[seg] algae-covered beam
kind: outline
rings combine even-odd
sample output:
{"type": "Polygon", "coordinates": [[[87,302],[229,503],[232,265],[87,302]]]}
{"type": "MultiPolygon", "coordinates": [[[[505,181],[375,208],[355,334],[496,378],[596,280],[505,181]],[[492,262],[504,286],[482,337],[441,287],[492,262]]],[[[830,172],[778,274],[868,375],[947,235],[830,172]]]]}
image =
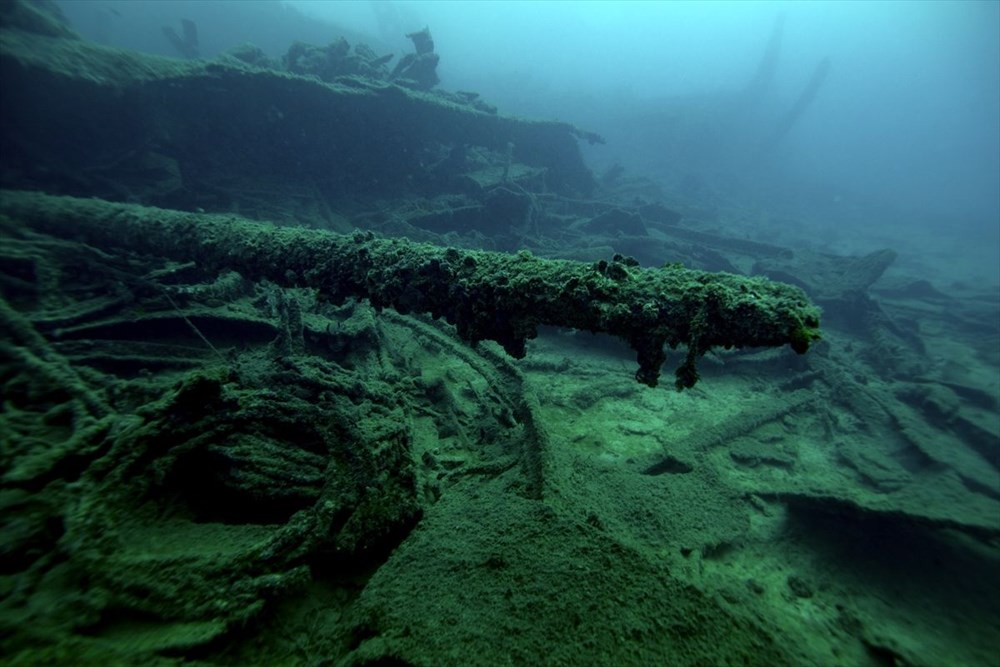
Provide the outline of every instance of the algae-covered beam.
{"type": "Polygon", "coordinates": [[[454,249],[378,237],[364,231],[344,236],[312,229],[275,226],[228,215],[202,214],[17,191],[1,191],[0,212],[10,223],[110,250],[149,253],[181,261],[194,261],[212,270],[233,269],[252,279],[267,279],[283,285],[312,287],[328,300],[338,303],[351,297],[368,299],[375,307],[432,314],[454,324],[461,338],[471,343],[493,339],[515,358],[524,356],[526,340],[534,337],[540,324],[608,333],[624,340],[638,353],[637,380],[655,387],[665,358],[664,345],[688,347],[686,360],[677,371],[677,388],[691,387],[697,380],[695,358],[715,347],[772,346],[788,345],[802,354],[818,336],[818,311],[799,288],[762,279],[689,270],[676,265],[646,270],[625,256],[595,263],[542,259],[527,253],[512,254],[454,249]]]}

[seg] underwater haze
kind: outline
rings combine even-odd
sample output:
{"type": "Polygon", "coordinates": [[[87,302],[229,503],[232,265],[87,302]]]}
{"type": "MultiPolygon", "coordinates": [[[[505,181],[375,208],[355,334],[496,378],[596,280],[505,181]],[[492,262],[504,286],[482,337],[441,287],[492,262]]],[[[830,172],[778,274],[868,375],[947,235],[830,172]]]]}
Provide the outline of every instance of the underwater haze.
{"type": "MultiPolygon", "coordinates": [[[[614,121],[638,122],[623,111],[677,96],[733,94],[743,89],[753,78],[777,17],[784,17],[783,43],[769,103],[772,115],[759,121],[776,123],[804,87],[817,64],[827,57],[831,63],[829,78],[780,151],[764,165],[781,176],[820,183],[887,201],[908,211],[931,210],[939,220],[959,218],[967,233],[993,233],[1000,216],[1000,2],[563,2],[405,3],[409,32],[430,25],[442,57],[441,76],[445,88],[474,88],[511,111],[578,122],[598,132],[612,132],[614,121]]],[[[304,12],[371,31],[377,27],[361,6],[306,1],[294,4],[304,12]]],[[[609,146],[605,152],[627,162],[630,155],[609,146]]],[[[675,159],[668,151],[660,151],[663,162],[675,159]]]]}
{"type": "Polygon", "coordinates": [[[428,667],[548,666],[1000,667],[1000,2],[429,2],[0,0],[0,661],[5,665],[308,665],[428,667]]]}
{"type": "MultiPolygon", "coordinates": [[[[697,161],[702,170],[730,169],[752,189],[821,187],[832,210],[852,196],[887,205],[914,226],[929,226],[936,234],[961,236],[972,245],[1000,248],[1000,3],[989,1],[945,2],[405,2],[406,31],[431,27],[442,58],[442,85],[451,89],[474,89],[514,113],[571,121],[613,139],[592,154],[598,166],[616,162],[650,171],[678,161],[697,161]],[[785,22],[780,56],[768,96],[753,125],[726,126],[712,132],[737,131],[726,147],[695,145],[680,155],[634,134],[657,122],[656,107],[684,97],[736,95],[752,81],[777,19],[785,22]],[[780,145],[764,157],[738,153],[746,140],[763,140],[793,104],[821,60],[830,59],[829,75],[816,96],[780,145]],[[703,165],[701,152],[711,152],[714,163],[703,165]]],[[[377,27],[363,3],[293,2],[305,13],[373,32],[377,27]]],[[[981,275],[1000,280],[1000,255],[981,257],[981,275]]]]}
{"type": "Polygon", "coordinates": [[[614,164],[670,177],[725,178],[752,192],[813,193],[830,211],[828,226],[844,225],[853,202],[887,207],[884,222],[892,234],[909,228],[968,246],[976,274],[995,282],[1000,280],[1000,256],[982,250],[1000,245],[1000,3],[991,1],[893,2],[334,2],[126,2],[75,0],[62,7],[83,33],[113,45],[171,54],[159,30],[188,16],[199,23],[204,56],[210,57],[245,41],[278,55],[292,39],[322,43],[325,36],[346,32],[399,51],[407,47],[403,34],[430,27],[441,61],[439,72],[444,89],[477,91],[507,112],[572,122],[605,136],[609,143],[587,153],[596,169],[614,164]],[[707,135],[685,143],[655,140],[673,109],[683,112],[702,97],[734,97],[751,84],[778,21],[783,24],[779,54],[768,89],[749,112],[688,133],[707,135]],[[824,58],[830,69],[816,94],[780,141],[758,150],[791,109],[824,58]],[[388,24],[379,3],[393,8],[388,24]]]}

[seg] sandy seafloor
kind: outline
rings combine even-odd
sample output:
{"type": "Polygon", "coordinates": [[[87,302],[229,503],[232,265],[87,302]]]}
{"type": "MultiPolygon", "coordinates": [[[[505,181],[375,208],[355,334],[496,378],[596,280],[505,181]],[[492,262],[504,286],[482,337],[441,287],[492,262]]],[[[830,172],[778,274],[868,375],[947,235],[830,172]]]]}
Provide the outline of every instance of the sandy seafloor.
{"type": "MultiPolygon", "coordinates": [[[[995,509],[995,469],[945,426],[966,419],[996,434],[997,408],[947,394],[921,411],[895,399],[909,388],[866,364],[863,339],[830,327],[821,346],[801,358],[787,349],[712,353],[701,362],[702,382],[684,393],[634,382],[632,352],[611,338],[546,328],[521,360],[510,360],[491,342],[472,352],[439,325],[359,307],[350,336],[377,340],[375,356],[358,356],[355,370],[396,369],[386,377],[413,374],[400,391],[414,395],[401,418],[411,433],[411,455],[424,491],[421,517],[397,546],[367,562],[363,554],[347,564],[328,565],[324,556],[308,558],[310,574],[274,598],[253,589],[268,602],[241,627],[212,621],[199,591],[186,619],[184,601],[191,571],[249,557],[279,529],[265,511],[259,520],[232,508],[206,516],[207,496],[143,498],[134,509],[110,502],[92,529],[81,550],[57,529],[53,547],[37,536],[28,540],[29,559],[53,548],[27,579],[15,572],[22,559],[11,546],[3,614],[13,664],[132,664],[194,662],[198,664],[637,664],[997,665],[1000,566],[995,509]],[[490,434],[513,404],[527,400],[541,454],[542,498],[524,497],[524,450],[490,434]],[[107,557],[116,565],[100,586],[88,581],[107,557]],[[102,600],[118,587],[139,586],[109,608],[102,600]],[[180,587],[160,599],[146,591],[172,579],[180,587]],[[892,417],[879,422],[862,404],[882,405],[892,417]],[[497,373],[519,372],[524,377],[497,384],[497,373]],[[920,458],[907,450],[915,444],[929,448],[920,458]],[[108,539],[110,555],[90,553],[108,539]],[[174,617],[157,617],[161,605],[174,617]]],[[[920,238],[901,241],[901,260],[882,280],[907,280],[911,265],[949,297],[902,297],[888,288],[885,307],[917,318],[933,372],[951,384],[997,393],[997,360],[992,348],[947,319],[947,313],[994,308],[996,290],[957,242],[954,256],[933,237],[922,255],[920,238]]],[[[14,513],[75,514],[103,501],[98,497],[59,511],[45,506],[68,502],[89,484],[104,494],[100,472],[67,484],[3,493],[14,513]]],[[[167,401],[185,373],[135,377],[137,395],[159,386],[167,401]]],[[[7,403],[5,428],[23,428],[31,407],[7,403]]],[[[231,359],[245,379],[256,361],[231,359]]],[[[234,582],[199,582],[223,594],[234,582]]],[[[219,482],[202,477],[181,486],[219,482]]],[[[866,239],[852,236],[861,254],[866,239]]],[[[219,364],[208,358],[209,376],[219,364]]],[[[230,611],[221,599],[220,619],[230,611]]]]}
{"type": "MultiPolygon", "coordinates": [[[[803,485],[835,492],[857,483],[857,471],[844,472],[841,443],[877,451],[887,443],[875,433],[866,433],[856,413],[838,404],[835,393],[820,392],[786,414],[773,414],[783,400],[792,400],[779,372],[763,379],[750,368],[728,373],[725,354],[702,368],[706,381],[685,394],[642,391],[621,373],[628,351],[593,350],[585,333],[544,336],[524,363],[552,436],[567,445],[575,462],[598,478],[578,491],[578,499],[619,529],[623,540],[685,581],[780,627],[792,640],[802,664],[835,665],[1000,665],[1000,607],[993,592],[1000,583],[1000,554],[995,535],[984,542],[950,531],[925,532],[907,524],[875,517],[817,516],[762,499],[771,489],[803,485]],[[654,519],[633,504],[635,494],[651,493],[647,487],[621,493],[621,471],[635,470],[634,459],[664,451],[709,469],[710,483],[675,484],[684,474],[661,475],[672,488],[651,491],[665,514],[654,519]],[[764,411],[760,425],[751,417],[738,435],[697,450],[704,442],[696,436],[715,425],[764,411]],[[699,550],[677,554],[675,536],[690,530],[707,543],[699,550]],[[705,535],[727,535],[717,551],[705,535]],[[802,592],[791,582],[807,582],[802,592]],[[872,646],[884,641],[891,651],[872,646]]],[[[728,233],[808,247],[824,234],[821,251],[855,256],[883,246],[898,250],[901,257],[874,288],[920,277],[960,302],[967,299],[997,320],[1000,238],[920,228],[910,220],[822,233],[829,211],[823,211],[812,224],[806,212],[797,231],[736,224],[728,233]]],[[[956,339],[937,318],[946,309],[919,299],[882,298],[917,321],[932,367],[941,374],[1000,396],[1000,341],[989,335],[982,341],[956,339]]],[[[961,404],[954,409],[969,412],[992,433],[1000,435],[1000,418],[995,407],[961,404]]],[[[893,381],[841,356],[840,360],[867,385],[892,392],[893,381]]],[[[926,490],[931,503],[962,502],[931,482],[926,490]]],[[[827,338],[832,349],[852,349],[851,337],[832,330],[827,338]]],[[[1000,473],[986,465],[984,479],[1000,490],[1000,473]]],[[[766,208],[740,218],[768,219],[766,208]]]]}

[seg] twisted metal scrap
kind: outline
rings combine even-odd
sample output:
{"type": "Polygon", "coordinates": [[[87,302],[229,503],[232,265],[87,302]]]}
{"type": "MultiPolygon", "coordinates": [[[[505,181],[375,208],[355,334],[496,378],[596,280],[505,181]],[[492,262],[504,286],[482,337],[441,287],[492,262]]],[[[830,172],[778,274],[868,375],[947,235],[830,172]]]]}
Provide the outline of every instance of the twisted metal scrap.
{"type": "Polygon", "coordinates": [[[315,229],[278,227],[229,215],[193,213],[19,191],[1,191],[0,211],[11,223],[103,248],[154,254],[180,261],[194,261],[213,270],[233,269],[254,280],[266,279],[285,286],[309,286],[334,303],[352,297],[369,299],[376,308],[390,307],[402,313],[425,312],[454,324],[461,338],[471,343],[494,339],[514,358],[524,357],[526,340],[536,336],[538,325],[552,325],[612,334],[628,342],[638,355],[637,381],[655,387],[665,358],[664,346],[687,345],[688,355],[676,373],[676,388],[692,387],[698,379],[695,358],[715,347],[776,346],[787,344],[802,354],[818,336],[818,311],[799,288],[762,279],[689,270],[678,266],[643,269],[633,260],[619,256],[593,264],[537,258],[526,252],[515,254],[463,250],[377,237],[368,232],[340,235],[315,229]]]}

